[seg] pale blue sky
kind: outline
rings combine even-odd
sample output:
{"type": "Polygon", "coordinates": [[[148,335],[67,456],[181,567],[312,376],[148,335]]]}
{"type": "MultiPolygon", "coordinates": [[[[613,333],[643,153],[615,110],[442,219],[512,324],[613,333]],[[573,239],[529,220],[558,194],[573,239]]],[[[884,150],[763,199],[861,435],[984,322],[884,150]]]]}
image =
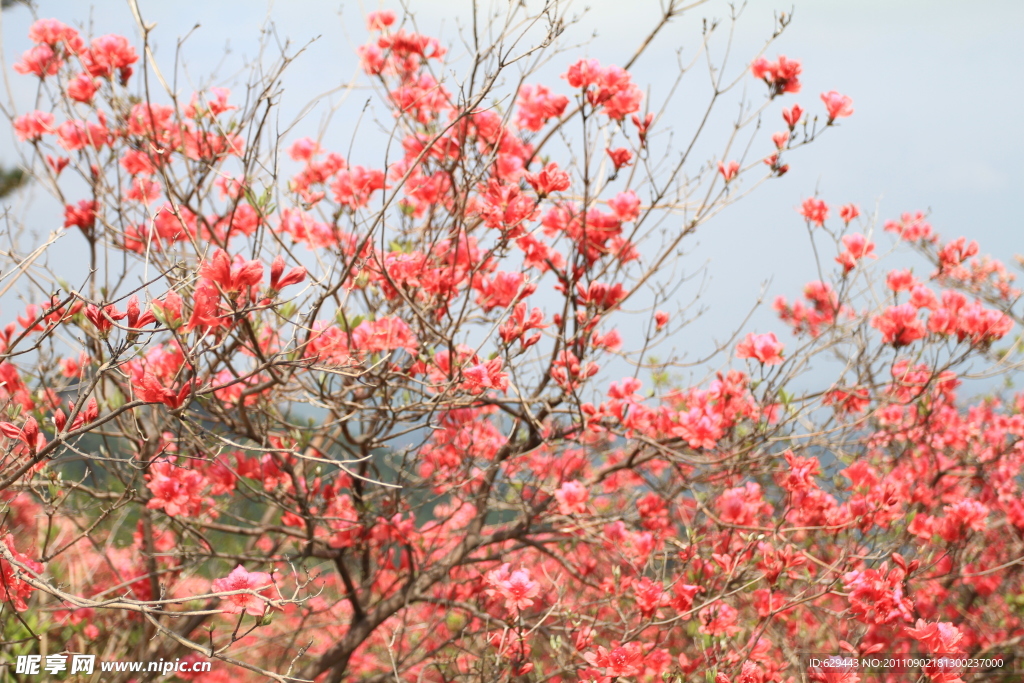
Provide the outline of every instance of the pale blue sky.
{"type": "MultiPolygon", "coordinates": [[[[804,228],[794,209],[817,189],[830,204],[856,202],[869,211],[877,204],[883,220],[911,210],[932,210],[931,222],[943,236],[967,234],[980,241],[982,250],[1008,262],[1024,248],[1020,221],[1024,136],[1019,121],[1024,102],[1020,71],[1024,61],[1024,3],[1011,1],[957,2],[938,0],[797,0],[792,3],[752,0],[740,21],[734,41],[736,61],[755,53],[771,29],[773,11],[795,9],[793,24],[768,54],[782,53],[804,61],[804,92],[788,101],[820,109],[817,93],[835,88],[853,97],[856,114],[816,144],[791,159],[792,170],[785,178],[772,182],[707,225],[688,258],[696,265],[710,260],[711,286],[704,301],[712,310],[691,340],[696,350],[740,321],[766,279],[773,278],[769,294],[797,295],[805,281],[816,279],[804,228]]],[[[283,104],[291,116],[317,95],[349,81],[356,67],[352,49],[365,39],[362,11],[378,4],[314,0],[268,3],[255,0],[138,0],[146,20],[156,22],[157,59],[170,72],[175,41],[198,23],[183,50],[191,82],[202,82],[222,60],[227,44],[232,49],[218,73],[219,84],[231,83],[243,58],[254,57],[260,28],[269,14],[281,35],[296,44],[321,36],[291,68],[283,104]]],[[[605,62],[624,62],[659,9],[657,0],[591,0],[591,9],[569,41],[596,35],[581,51],[605,62]]],[[[676,48],[695,48],[702,16],[726,16],[727,3],[713,1],[695,9],[665,31],[633,71],[635,80],[649,86],[656,101],[669,87],[676,48]]],[[[93,32],[136,34],[128,3],[121,1],[39,0],[38,14],[72,23],[93,23],[93,32]]],[[[470,0],[409,0],[423,30],[456,38],[458,22],[468,20],[470,0]]],[[[8,67],[28,45],[26,33],[32,18],[25,8],[16,8],[3,14],[3,51],[8,67]]],[[[367,91],[355,91],[335,116],[325,141],[345,151],[367,91]]],[[[61,208],[40,195],[25,215],[44,233],[58,222],[61,208]]],[[[22,111],[32,99],[32,79],[13,75],[11,83],[22,111]]],[[[296,129],[296,134],[314,134],[326,109],[326,101],[296,129]]],[[[754,325],[762,330],[781,327],[767,311],[755,317],[754,325]]],[[[570,59],[568,55],[552,64],[548,74],[554,83],[570,59]]],[[[0,158],[11,159],[12,135],[0,136],[0,158]]],[[[686,126],[687,103],[676,101],[680,126],[686,126]]]]}

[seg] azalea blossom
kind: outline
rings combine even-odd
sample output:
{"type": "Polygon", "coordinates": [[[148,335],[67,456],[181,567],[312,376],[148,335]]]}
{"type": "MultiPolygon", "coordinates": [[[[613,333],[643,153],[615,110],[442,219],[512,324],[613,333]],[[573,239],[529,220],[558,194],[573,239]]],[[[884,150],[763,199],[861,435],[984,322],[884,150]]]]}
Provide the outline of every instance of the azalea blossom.
{"type": "Polygon", "coordinates": [[[256,593],[239,593],[232,595],[227,595],[222,598],[221,607],[227,613],[239,614],[244,613],[255,616],[262,616],[269,607],[268,603],[259,596],[266,595],[266,590],[272,583],[271,575],[264,572],[249,572],[240,564],[226,577],[212,581],[211,592],[251,591],[256,593]]]}
{"type": "Polygon", "coordinates": [[[524,568],[510,571],[510,564],[506,563],[501,567],[488,573],[485,580],[488,586],[487,594],[505,599],[505,609],[512,613],[518,613],[534,604],[534,600],[540,593],[540,585],[536,582],[531,580],[529,571],[524,568]]]}
{"type": "Polygon", "coordinates": [[[828,112],[828,122],[830,123],[836,119],[851,116],[854,112],[852,105],[852,99],[835,91],[830,91],[821,95],[821,98],[825,105],[828,112]]]}
{"type": "Polygon", "coordinates": [[[824,201],[816,198],[807,198],[802,204],[800,210],[800,214],[804,216],[807,221],[819,226],[823,226],[825,221],[829,215],[829,207],[824,201]]]}
{"type": "Polygon", "coordinates": [[[781,354],[783,347],[773,332],[763,334],[757,334],[751,333],[747,335],[746,339],[736,346],[736,358],[753,358],[765,365],[775,365],[783,363],[783,359],[781,354]]]}

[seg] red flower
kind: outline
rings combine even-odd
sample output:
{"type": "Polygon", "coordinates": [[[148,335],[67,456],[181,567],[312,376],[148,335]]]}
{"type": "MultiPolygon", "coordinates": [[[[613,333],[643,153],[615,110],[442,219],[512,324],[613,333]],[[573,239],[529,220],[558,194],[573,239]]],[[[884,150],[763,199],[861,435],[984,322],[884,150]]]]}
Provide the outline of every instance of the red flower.
{"type": "Polygon", "coordinates": [[[263,572],[249,572],[240,564],[226,577],[213,581],[211,588],[213,592],[250,591],[255,593],[240,593],[223,597],[222,607],[225,612],[236,614],[244,613],[255,616],[263,616],[268,606],[267,602],[260,597],[272,583],[271,575],[263,572]]]}
{"type": "Polygon", "coordinates": [[[128,302],[126,311],[128,327],[134,330],[137,330],[156,322],[156,318],[152,311],[148,310],[144,312],[141,312],[137,297],[133,295],[128,302]]]}
{"type": "Polygon", "coordinates": [[[90,103],[99,87],[95,80],[88,73],[80,73],[76,77],[69,81],[66,90],[69,97],[73,100],[84,103],[90,103]]]}
{"type": "Polygon", "coordinates": [[[487,573],[485,581],[491,588],[487,589],[487,594],[491,596],[499,596],[505,599],[505,607],[511,613],[517,613],[531,606],[540,592],[540,585],[530,579],[529,570],[521,569],[509,572],[510,564],[506,563],[499,568],[487,573]]]}
{"type": "Polygon", "coordinates": [[[726,164],[719,160],[718,165],[718,170],[727,183],[735,177],[741,167],[738,161],[731,161],[726,164]]]}
{"type": "Polygon", "coordinates": [[[559,512],[564,515],[586,512],[586,504],[589,497],[589,493],[584,485],[577,481],[568,481],[563,483],[559,489],[555,492],[555,496],[558,502],[559,512]]]}
{"type": "Polygon", "coordinates": [[[124,319],[127,314],[116,310],[115,306],[109,305],[101,308],[89,303],[85,310],[85,316],[96,328],[103,338],[107,335],[114,326],[113,321],[118,321],[124,319]]]}
{"type": "Polygon", "coordinates": [[[15,119],[13,125],[17,136],[19,140],[24,141],[28,140],[35,141],[41,139],[42,135],[53,133],[54,116],[50,113],[36,110],[28,113],[15,119]]]}
{"type": "Polygon", "coordinates": [[[723,602],[717,601],[701,609],[698,615],[701,625],[699,629],[700,633],[715,636],[732,636],[739,632],[740,628],[737,624],[738,612],[735,608],[723,602]]]}
{"type": "Polygon", "coordinates": [[[809,221],[819,226],[823,226],[829,214],[829,207],[824,201],[816,198],[808,198],[803,201],[799,212],[809,221]]]}
{"type": "Polygon", "coordinates": [[[29,29],[28,37],[35,43],[47,45],[54,48],[63,48],[69,53],[74,54],[80,51],[83,45],[82,41],[77,31],[56,19],[49,18],[36,20],[29,29]]]}
{"type": "Polygon", "coordinates": [[[958,645],[963,638],[963,634],[957,626],[948,622],[937,622],[929,623],[922,619],[918,619],[914,628],[904,628],[904,634],[922,643],[931,653],[950,654],[955,654],[960,652],[958,645]]]}
{"type": "Polygon", "coordinates": [[[628,190],[618,194],[607,202],[609,206],[620,221],[625,222],[635,221],[640,216],[640,199],[633,190],[628,190]]]}
{"type": "Polygon", "coordinates": [[[927,335],[927,330],[923,321],[917,318],[917,310],[911,303],[888,307],[882,314],[872,318],[871,325],[883,333],[883,343],[890,343],[897,347],[905,346],[923,338],[927,335]]]}
{"type": "Polygon", "coordinates": [[[835,91],[821,94],[821,98],[825,105],[829,115],[828,123],[830,123],[839,118],[851,116],[854,112],[852,105],[852,99],[835,91]]]}
{"type": "Polygon", "coordinates": [[[200,276],[217,285],[224,291],[230,293],[238,293],[249,287],[257,286],[262,282],[263,272],[263,264],[257,260],[248,260],[238,259],[234,266],[226,253],[218,249],[211,260],[206,261],[200,270],[200,276]]]}
{"type": "Polygon", "coordinates": [[[644,671],[643,652],[639,643],[633,642],[624,645],[616,646],[610,651],[599,645],[597,653],[589,652],[583,655],[585,660],[593,667],[604,669],[604,674],[612,678],[639,675],[644,671]]]}
{"type": "Polygon", "coordinates": [[[192,389],[193,383],[192,379],[186,382],[176,391],[172,388],[164,386],[151,370],[147,369],[139,376],[133,377],[133,386],[136,396],[141,400],[151,403],[162,403],[172,410],[177,409],[184,405],[192,389]]]}
{"type": "Polygon", "coordinates": [[[526,174],[524,178],[538,193],[541,197],[546,196],[556,191],[564,191],[570,187],[570,180],[569,175],[565,172],[560,170],[555,162],[551,162],[546,165],[543,170],[535,174],[526,174]]]}
{"type": "Polygon", "coordinates": [[[858,233],[849,235],[845,235],[842,240],[847,249],[834,260],[844,267],[844,273],[851,271],[859,260],[866,257],[877,258],[874,252],[875,245],[867,240],[865,236],[858,233]]]}
{"type": "Polygon", "coordinates": [[[611,159],[617,171],[622,167],[630,165],[632,158],[632,152],[626,148],[617,148],[615,149],[607,148],[606,152],[611,159]]]}
{"type": "MultiPolygon", "coordinates": [[[[0,556],[0,602],[11,602],[16,610],[23,611],[27,609],[26,600],[35,589],[22,578],[25,574],[25,570],[12,564],[0,556]]],[[[14,540],[12,534],[6,534],[0,541],[4,544],[15,562],[19,563],[37,574],[43,572],[43,565],[32,560],[15,549],[14,540]]]]}
{"type": "Polygon", "coordinates": [[[783,110],[782,115],[791,132],[799,122],[803,115],[804,111],[799,104],[794,104],[791,108],[783,110]]]}
{"type": "Polygon", "coordinates": [[[655,312],[655,316],[656,330],[659,331],[663,329],[668,323],[670,319],[669,313],[660,310],[655,312]]]}
{"type": "Polygon", "coordinates": [[[839,211],[840,218],[847,224],[851,222],[855,218],[860,215],[860,210],[858,206],[851,203],[841,207],[839,211]]]}
{"type": "Polygon", "coordinates": [[[285,265],[283,257],[279,254],[275,259],[271,266],[270,281],[270,289],[274,292],[278,292],[284,288],[291,285],[301,283],[305,279],[307,274],[306,269],[300,266],[292,268],[287,274],[283,274],[285,265]]]}
{"type": "Polygon", "coordinates": [[[567,97],[560,95],[552,95],[549,89],[542,85],[525,85],[520,88],[517,103],[517,114],[516,123],[519,128],[532,131],[539,131],[549,119],[562,115],[569,101],[567,97]]]}
{"type": "Polygon", "coordinates": [[[147,504],[148,509],[162,509],[169,517],[182,516],[195,517],[201,514],[204,506],[208,501],[202,494],[208,483],[205,477],[199,472],[163,460],[152,464],[146,476],[148,488],[152,495],[147,504]]]}
{"type": "Polygon", "coordinates": [[[743,342],[737,345],[736,354],[737,358],[753,358],[765,365],[776,365],[784,362],[781,354],[783,347],[773,332],[763,334],[750,333],[743,342]]]}
{"type": "Polygon", "coordinates": [[[40,44],[23,53],[21,60],[14,64],[13,69],[20,74],[33,74],[42,79],[48,76],[55,75],[63,64],[63,59],[48,45],[40,44]]]}
{"type": "Polygon", "coordinates": [[[654,119],[654,112],[649,112],[641,122],[641,120],[638,115],[634,114],[631,116],[631,120],[637,128],[641,147],[645,146],[647,133],[654,119]]]}
{"type": "Polygon", "coordinates": [[[373,11],[367,14],[366,23],[368,30],[373,31],[383,31],[394,24],[396,20],[396,16],[394,12],[389,10],[383,10],[379,11],[373,11]]]}
{"type": "Polygon", "coordinates": [[[138,56],[132,46],[124,36],[111,34],[94,39],[87,50],[82,55],[82,60],[88,73],[94,77],[107,78],[111,77],[115,71],[120,71],[120,79],[123,85],[133,72],[130,65],[138,61],[138,56]]]}
{"type": "Polygon", "coordinates": [[[803,69],[799,60],[792,60],[780,54],[776,61],[772,62],[763,56],[759,57],[752,62],[750,68],[753,76],[763,80],[770,86],[770,92],[773,97],[784,93],[796,93],[800,91],[802,86],[798,78],[803,69]]]}
{"type": "Polygon", "coordinates": [[[44,435],[40,432],[38,424],[34,417],[29,416],[21,428],[9,422],[0,422],[0,432],[7,438],[20,441],[26,445],[33,454],[41,449],[46,446],[46,440],[44,435]]]}
{"type": "Polygon", "coordinates": [[[73,226],[77,227],[85,233],[89,233],[93,229],[98,206],[97,202],[90,200],[80,200],[77,205],[67,205],[65,208],[65,216],[64,227],[68,228],[73,226]]]}

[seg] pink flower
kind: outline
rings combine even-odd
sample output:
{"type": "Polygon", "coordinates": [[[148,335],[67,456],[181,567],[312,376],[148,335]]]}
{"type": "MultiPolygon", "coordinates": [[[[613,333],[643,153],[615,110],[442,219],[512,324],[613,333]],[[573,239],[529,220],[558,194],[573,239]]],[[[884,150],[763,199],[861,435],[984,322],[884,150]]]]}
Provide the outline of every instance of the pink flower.
{"type": "Polygon", "coordinates": [[[754,482],[749,482],[744,485],[725,490],[715,502],[722,523],[746,526],[753,524],[757,517],[764,513],[765,504],[763,500],[760,486],[754,482]]]}
{"type": "Polygon", "coordinates": [[[699,629],[700,633],[715,636],[732,636],[739,632],[740,628],[737,624],[738,611],[726,603],[716,602],[702,608],[698,614],[701,625],[699,629]]]}
{"type": "Polygon", "coordinates": [[[25,75],[33,74],[41,78],[56,74],[64,62],[49,45],[40,44],[23,53],[21,60],[14,64],[13,68],[17,73],[25,75]]]}
{"type": "Polygon", "coordinates": [[[418,344],[415,334],[403,320],[397,317],[387,317],[374,321],[363,321],[351,332],[352,347],[356,350],[369,354],[400,349],[405,349],[411,353],[415,352],[418,344]]]}
{"type": "Polygon", "coordinates": [[[935,293],[926,286],[914,282],[910,288],[911,295],[910,302],[917,309],[926,308],[934,310],[939,308],[939,303],[935,293]]]}
{"type": "Polygon", "coordinates": [[[950,622],[937,622],[929,623],[922,619],[918,619],[914,628],[904,628],[904,634],[922,643],[931,653],[950,654],[956,654],[961,651],[958,645],[964,636],[959,628],[950,622]]]}
{"type": "MultiPolygon", "coordinates": [[[[22,569],[14,566],[0,557],[0,601],[12,603],[15,610],[22,611],[27,609],[26,600],[35,589],[21,578],[24,574],[22,569]]],[[[7,533],[0,540],[11,554],[14,560],[37,574],[43,572],[43,565],[18,552],[15,547],[13,535],[7,533]]]]}
{"type": "Polygon", "coordinates": [[[53,130],[54,117],[51,113],[36,110],[16,118],[13,125],[18,139],[22,141],[31,140],[33,141],[41,139],[42,135],[55,132],[53,130]]]}
{"type": "Polygon", "coordinates": [[[200,268],[201,278],[219,286],[226,293],[236,293],[244,291],[248,288],[257,286],[262,282],[264,265],[259,260],[245,260],[240,255],[235,258],[234,263],[227,253],[218,249],[211,259],[207,259],[200,268]]]}
{"type": "Polygon", "coordinates": [[[643,97],[643,91],[631,81],[629,73],[620,67],[612,65],[602,69],[597,59],[582,59],[570,66],[563,76],[571,87],[585,89],[587,100],[595,109],[600,108],[610,119],[621,120],[626,116],[638,110],[643,97]]]}
{"type": "Polygon", "coordinates": [[[82,48],[82,42],[77,31],[56,19],[40,19],[34,22],[29,30],[28,36],[34,43],[47,45],[51,47],[64,46],[70,53],[76,53],[82,48]]]}
{"type": "Polygon", "coordinates": [[[656,330],[658,331],[662,330],[666,326],[670,319],[669,313],[660,310],[655,312],[655,316],[656,330]]]}
{"type": "Polygon", "coordinates": [[[791,108],[783,110],[782,115],[791,132],[802,118],[804,111],[799,104],[794,104],[791,108]]]}
{"type": "Polygon", "coordinates": [[[509,572],[510,564],[506,562],[502,567],[487,573],[485,577],[485,582],[492,587],[486,591],[489,596],[499,596],[505,599],[505,608],[511,612],[518,612],[531,606],[535,598],[540,592],[540,585],[530,579],[529,571],[525,568],[509,572]]]}
{"type": "Polygon", "coordinates": [[[54,173],[55,176],[59,176],[62,171],[71,160],[67,157],[54,157],[47,154],[46,159],[47,164],[54,173]]]}
{"type": "Polygon", "coordinates": [[[375,191],[384,189],[386,185],[384,170],[367,169],[361,166],[355,166],[348,169],[339,171],[334,182],[330,186],[333,191],[335,201],[352,209],[368,206],[371,194],[375,191]]]}
{"type": "Polygon", "coordinates": [[[638,129],[638,135],[641,147],[645,146],[647,133],[654,119],[654,112],[649,112],[642,121],[638,115],[634,113],[631,117],[631,120],[638,129]]]}
{"type": "Polygon", "coordinates": [[[561,487],[555,492],[555,496],[558,502],[559,508],[559,512],[564,515],[569,515],[575,513],[582,513],[586,512],[586,504],[589,497],[589,493],[584,485],[577,481],[569,481],[563,483],[561,487]]]}
{"type": "Polygon", "coordinates": [[[819,473],[819,462],[815,457],[805,458],[795,455],[791,450],[787,450],[784,454],[789,470],[784,475],[780,476],[780,485],[788,491],[792,492],[808,490],[815,487],[814,477],[819,473]]]}
{"type": "Polygon", "coordinates": [[[629,190],[620,193],[608,201],[609,206],[616,215],[618,219],[624,222],[634,221],[639,217],[640,211],[640,200],[634,191],[629,190]]]}
{"type": "Polygon", "coordinates": [[[396,16],[394,12],[390,10],[382,10],[368,13],[366,20],[366,24],[369,31],[383,31],[394,24],[396,20],[396,16]]]}
{"type": "Polygon", "coordinates": [[[718,170],[727,183],[735,177],[741,167],[738,161],[731,161],[726,164],[719,160],[718,165],[718,170]]]}
{"type": "Polygon", "coordinates": [[[829,115],[829,123],[838,118],[847,117],[851,116],[854,112],[852,105],[852,99],[835,91],[821,94],[821,98],[825,105],[829,115]]]}
{"type": "Polygon", "coordinates": [[[81,73],[68,82],[66,90],[69,97],[73,100],[84,103],[90,103],[99,87],[95,80],[86,73],[81,73]]]}
{"type": "Polygon", "coordinates": [[[158,312],[163,320],[169,327],[174,328],[178,327],[183,321],[183,298],[172,289],[167,292],[163,300],[153,300],[152,305],[153,310],[158,312]]]}
{"type": "Polygon", "coordinates": [[[88,50],[83,53],[83,62],[89,74],[96,77],[105,78],[111,77],[115,71],[120,70],[120,77],[122,82],[126,82],[131,73],[131,65],[138,61],[138,56],[133,47],[124,36],[112,34],[98,37],[92,41],[88,50]]]}
{"type": "Polygon", "coordinates": [[[634,587],[634,596],[637,607],[643,616],[649,618],[653,616],[662,605],[666,603],[666,595],[661,583],[652,580],[648,577],[643,577],[634,587]]]}
{"type": "Polygon", "coordinates": [[[309,162],[312,158],[320,153],[321,149],[318,143],[314,140],[308,137],[304,137],[297,140],[292,144],[288,151],[289,156],[296,161],[302,161],[309,162]]]}
{"type": "Polygon", "coordinates": [[[770,332],[765,334],[758,334],[750,333],[743,342],[737,345],[736,354],[737,358],[753,358],[765,365],[776,365],[784,362],[781,354],[783,347],[774,333],[770,332]]]}
{"type": "Polygon", "coordinates": [[[819,226],[823,226],[829,214],[829,206],[822,200],[812,197],[804,200],[801,206],[799,213],[805,217],[805,219],[819,226]]]}
{"type": "Polygon", "coordinates": [[[865,236],[858,233],[844,236],[842,240],[847,250],[836,257],[835,261],[844,267],[844,273],[851,271],[859,260],[866,257],[877,258],[874,252],[875,245],[867,240],[865,236]]]}
{"type": "Polygon", "coordinates": [[[953,543],[963,538],[967,530],[978,531],[984,531],[986,527],[986,521],[990,509],[976,500],[966,499],[943,507],[946,516],[938,533],[948,542],[953,543]]]}
{"type": "Polygon", "coordinates": [[[537,289],[537,285],[533,283],[528,283],[526,274],[519,272],[511,272],[499,271],[491,277],[483,276],[474,287],[480,292],[476,301],[483,306],[485,311],[489,311],[495,308],[505,308],[526,298],[537,289]]]}
{"type": "Polygon", "coordinates": [[[912,213],[909,212],[902,214],[900,221],[890,220],[884,224],[884,229],[889,232],[897,233],[902,239],[912,242],[920,240],[926,240],[935,241],[938,237],[933,234],[931,225],[924,220],[925,216],[923,212],[918,212],[912,213]]]}
{"type": "Polygon", "coordinates": [[[236,106],[228,104],[228,99],[230,95],[230,89],[218,87],[211,87],[200,99],[200,93],[193,93],[190,103],[185,110],[185,116],[192,119],[200,118],[207,114],[215,117],[227,111],[236,110],[236,106]]]}
{"type": "Polygon", "coordinates": [[[508,374],[501,371],[503,362],[501,358],[496,358],[465,368],[463,374],[465,381],[463,387],[473,391],[479,391],[490,388],[506,391],[509,385],[508,374]]]}
{"type": "Polygon", "coordinates": [[[772,70],[772,64],[765,56],[760,56],[751,63],[750,68],[752,74],[755,78],[762,79],[767,79],[770,77],[772,70]]]}
{"type": "Polygon", "coordinates": [[[903,270],[894,270],[887,273],[886,282],[887,287],[894,292],[907,291],[913,290],[918,283],[917,282],[910,270],[905,269],[903,270]]]}
{"type": "Polygon", "coordinates": [[[147,504],[148,509],[163,509],[167,515],[173,517],[178,516],[195,517],[201,514],[205,503],[210,501],[202,495],[208,483],[205,477],[199,472],[179,466],[167,461],[161,461],[151,464],[149,473],[145,475],[148,481],[147,486],[152,495],[147,504]]]}
{"type": "Polygon", "coordinates": [[[839,211],[840,218],[847,224],[860,215],[860,210],[858,206],[851,203],[841,207],[839,211]]]}
{"type": "Polygon", "coordinates": [[[61,124],[56,131],[59,144],[65,149],[71,151],[82,149],[90,145],[99,151],[109,140],[109,132],[104,125],[78,120],[69,120],[61,124]]]}
{"type": "Polygon", "coordinates": [[[549,89],[542,85],[525,85],[520,88],[517,103],[517,113],[516,124],[519,128],[532,131],[540,131],[550,118],[561,116],[569,102],[568,98],[562,95],[552,95],[549,89]]]}
{"type": "Polygon", "coordinates": [[[703,587],[695,585],[686,584],[681,581],[677,581],[672,588],[673,593],[668,602],[669,606],[681,613],[689,611],[692,607],[693,601],[697,593],[705,591],[703,587]]]}
{"type": "Polygon", "coordinates": [[[249,590],[259,592],[259,595],[246,593],[224,596],[223,600],[225,604],[224,611],[228,613],[239,614],[243,612],[255,616],[262,616],[267,606],[266,602],[258,596],[265,594],[265,589],[273,583],[270,574],[262,572],[248,572],[240,563],[227,577],[213,581],[212,586],[212,592],[223,592],[249,590]]]}

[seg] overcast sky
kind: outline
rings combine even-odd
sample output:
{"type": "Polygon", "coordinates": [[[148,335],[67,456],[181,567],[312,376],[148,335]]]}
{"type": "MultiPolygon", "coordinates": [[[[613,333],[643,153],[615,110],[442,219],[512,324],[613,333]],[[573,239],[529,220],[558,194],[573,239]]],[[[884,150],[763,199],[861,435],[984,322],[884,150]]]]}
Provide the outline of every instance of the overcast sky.
{"type": "MultiPolygon", "coordinates": [[[[793,23],[768,55],[781,53],[804,61],[803,92],[787,101],[819,109],[818,93],[835,88],[853,97],[856,113],[819,142],[792,158],[790,174],[765,186],[708,225],[688,257],[695,266],[710,261],[711,286],[704,301],[712,310],[692,339],[697,347],[741,321],[764,281],[772,280],[769,294],[797,295],[805,282],[816,277],[804,226],[795,211],[801,200],[817,191],[831,204],[854,202],[886,219],[910,210],[931,210],[931,223],[944,236],[968,235],[979,240],[983,251],[1007,261],[1024,249],[1020,220],[1024,139],[1020,123],[1024,102],[1020,68],[1024,63],[1024,3],[1010,0],[969,3],[937,0],[797,0],[793,3],[752,0],[738,23],[734,41],[735,65],[755,54],[773,27],[773,12],[795,10],[793,23]]],[[[292,0],[266,4],[256,0],[138,0],[146,20],[156,23],[157,60],[170,72],[177,39],[199,25],[183,45],[183,92],[216,71],[216,84],[230,84],[243,61],[256,55],[260,29],[269,15],[279,34],[297,44],[318,38],[291,68],[283,103],[292,116],[320,94],[349,81],[355,69],[354,47],[364,41],[363,11],[377,4],[323,0],[292,0]]],[[[658,13],[658,0],[594,0],[577,6],[591,8],[567,39],[579,41],[597,35],[578,51],[608,63],[624,63],[658,13]]],[[[653,100],[664,96],[671,82],[677,52],[695,49],[703,17],[726,17],[728,4],[710,1],[683,16],[663,33],[633,71],[635,81],[649,85],[653,100]]],[[[91,26],[95,35],[115,32],[137,37],[128,3],[121,1],[39,0],[38,15],[91,26]]],[[[409,0],[422,28],[454,39],[469,15],[470,0],[409,0]]],[[[27,8],[15,8],[3,13],[3,51],[8,68],[29,45],[26,34],[32,18],[27,8]]],[[[328,145],[347,150],[366,93],[356,92],[337,112],[325,139],[328,145]]],[[[45,232],[60,219],[60,207],[40,196],[27,215],[45,232]]],[[[13,76],[11,86],[23,112],[33,95],[32,78],[13,76]]],[[[296,134],[314,134],[336,95],[329,98],[296,129],[296,134]]],[[[753,320],[758,329],[780,328],[767,311],[753,320]]],[[[13,135],[0,136],[0,158],[11,159],[13,135]]],[[[554,84],[570,58],[550,66],[554,84]]],[[[676,102],[681,122],[686,124],[686,102],[676,102]]]]}

